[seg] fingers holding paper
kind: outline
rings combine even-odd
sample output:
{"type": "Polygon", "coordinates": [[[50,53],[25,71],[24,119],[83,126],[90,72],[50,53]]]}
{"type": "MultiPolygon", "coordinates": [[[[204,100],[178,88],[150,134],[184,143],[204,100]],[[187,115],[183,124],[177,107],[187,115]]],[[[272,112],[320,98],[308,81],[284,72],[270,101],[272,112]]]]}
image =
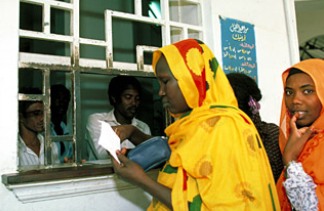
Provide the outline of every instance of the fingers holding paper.
{"type": "Polygon", "coordinates": [[[108,123],[101,121],[101,132],[99,140],[99,145],[100,145],[108,151],[118,162],[119,164],[119,161],[115,152],[117,151],[115,150],[120,150],[120,139],[116,134],[112,128],[108,123]]]}
{"type": "Polygon", "coordinates": [[[132,184],[137,184],[141,183],[142,180],[147,177],[147,176],[143,169],[136,163],[130,160],[126,157],[126,151],[128,151],[124,148],[121,150],[117,150],[116,152],[118,159],[120,163],[113,157],[112,158],[114,170],[116,174],[124,180],[132,184]]]}

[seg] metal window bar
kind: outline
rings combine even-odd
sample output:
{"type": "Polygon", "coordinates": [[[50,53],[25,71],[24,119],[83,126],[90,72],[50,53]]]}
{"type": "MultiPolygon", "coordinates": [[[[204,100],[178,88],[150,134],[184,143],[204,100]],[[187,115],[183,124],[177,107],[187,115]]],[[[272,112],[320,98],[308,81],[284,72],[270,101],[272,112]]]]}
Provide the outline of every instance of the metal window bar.
{"type": "Polygon", "coordinates": [[[144,63],[144,52],[151,52],[151,53],[158,49],[157,47],[148,46],[138,45],[136,47],[137,64],[137,69],[140,71],[151,71],[151,68],[147,68],[144,63]]]}
{"type": "MultiPolygon", "coordinates": [[[[203,28],[201,22],[201,9],[202,0],[160,0],[161,15],[162,19],[160,20],[143,16],[142,13],[142,0],[134,0],[135,14],[126,13],[108,10],[105,11],[105,40],[99,40],[84,38],[80,37],[79,24],[79,0],[71,0],[71,3],[52,0],[21,0],[21,2],[43,6],[42,32],[38,32],[19,29],[20,38],[24,38],[62,42],[70,44],[70,57],[54,55],[47,55],[32,53],[26,53],[20,52],[19,67],[23,69],[32,68],[38,68],[43,70],[43,92],[44,94],[43,99],[46,111],[45,117],[46,125],[45,134],[46,145],[45,150],[46,154],[45,165],[51,165],[51,142],[61,140],[72,140],[74,146],[76,158],[75,160],[79,165],[81,161],[81,146],[75,141],[82,137],[81,131],[77,129],[78,124],[81,120],[80,97],[80,73],[85,72],[91,72],[105,74],[117,73],[121,71],[130,71],[129,74],[134,74],[146,76],[152,76],[151,71],[151,67],[144,64],[143,57],[144,52],[156,49],[156,46],[140,46],[138,47],[136,64],[113,61],[112,22],[112,18],[119,18],[137,22],[141,22],[160,25],[162,28],[162,45],[173,43],[171,31],[172,28],[179,28],[182,32],[181,36],[176,38],[178,40],[190,37],[190,32],[198,32],[198,38],[203,39],[203,28]],[[73,109],[72,116],[73,132],[72,136],[51,137],[49,134],[50,128],[49,124],[50,118],[50,72],[57,70],[71,72],[72,87],[71,94],[71,102],[73,109]],[[179,15],[181,15],[180,7],[183,2],[191,3],[199,7],[198,18],[198,25],[189,24],[170,20],[169,2],[178,2],[179,6],[179,15]],[[71,35],[64,35],[54,34],[50,32],[51,23],[50,18],[51,8],[61,9],[70,12],[71,35]],[[80,58],[80,44],[105,47],[106,49],[106,61],[90,59],[80,58]]],[[[19,100],[23,99],[20,94],[19,100]]]]}

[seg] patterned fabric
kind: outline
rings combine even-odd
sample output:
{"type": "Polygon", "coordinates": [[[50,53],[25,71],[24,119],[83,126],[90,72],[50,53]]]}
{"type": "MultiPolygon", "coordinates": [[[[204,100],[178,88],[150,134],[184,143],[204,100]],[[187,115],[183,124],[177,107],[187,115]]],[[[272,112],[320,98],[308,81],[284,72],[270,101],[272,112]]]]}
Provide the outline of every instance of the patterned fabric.
{"type": "MultiPolygon", "coordinates": [[[[319,202],[318,206],[319,210],[324,211],[324,158],[323,154],[324,150],[324,122],[323,107],[320,115],[317,119],[312,125],[318,133],[307,142],[297,160],[297,162],[300,162],[306,174],[310,175],[316,185],[316,194],[318,198],[319,202]]],[[[301,62],[293,66],[293,67],[301,70],[306,73],[311,77],[315,84],[317,94],[320,101],[323,106],[324,98],[324,60],[318,59],[309,59],[301,62]]],[[[289,134],[290,126],[289,128],[290,117],[286,108],[285,104],[283,97],[281,114],[280,121],[280,129],[279,143],[282,152],[284,150],[289,134]]],[[[282,211],[286,211],[291,210],[291,206],[287,197],[286,192],[283,186],[284,179],[284,171],[280,177],[277,183],[277,189],[282,211]]],[[[283,86],[285,87],[287,77],[291,68],[282,73],[283,86]]]]}
{"type": "Polygon", "coordinates": [[[287,191],[287,195],[294,209],[300,211],[318,211],[318,200],[315,191],[316,186],[313,181],[311,177],[305,173],[303,169],[301,164],[294,161],[289,163],[289,164],[286,170],[286,180],[283,184],[287,191]]]}
{"type": "MultiPolygon", "coordinates": [[[[169,144],[172,152],[169,160],[160,172],[158,178],[158,182],[170,188],[171,192],[173,210],[177,211],[196,210],[279,210],[278,199],[275,190],[275,186],[268,159],[259,136],[251,120],[247,115],[237,108],[237,101],[226,76],[219,65],[216,59],[208,47],[199,40],[189,39],[162,48],[153,53],[153,69],[162,53],[164,55],[174,76],[175,77],[188,105],[193,110],[189,113],[183,114],[173,123],[165,131],[169,139],[169,144]]],[[[161,203],[154,199],[147,210],[169,210],[161,203]]]]}

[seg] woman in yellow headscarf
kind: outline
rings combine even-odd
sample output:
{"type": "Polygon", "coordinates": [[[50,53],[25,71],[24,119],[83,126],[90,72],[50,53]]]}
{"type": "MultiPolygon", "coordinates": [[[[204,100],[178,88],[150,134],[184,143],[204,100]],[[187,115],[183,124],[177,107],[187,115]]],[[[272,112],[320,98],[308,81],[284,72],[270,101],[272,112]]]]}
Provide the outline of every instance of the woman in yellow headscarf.
{"type": "Polygon", "coordinates": [[[128,159],[119,150],[117,153],[122,165],[114,161],[114,166],[116,173],[126,180],[142,188],[153,196],[153,200],[148,210],[177,210],[181,211],[190,210],[279,210],[278,201],[274,181],[266,154],[259,136],[252,122],[248,116],[238,109],[234,93],[225,75],[213,54],[207,46],[199,40],[187,39],[161,48],[153,54],[153,68],[160,85],[159,95],[161,96],[163,105],[175,118],[175,122],[166,128],[165,132],[168,137],[171,150],[170,159],[160,171],[157,182],[150,179],[140,167],[128,159]]]}
{"type": "Polygon", "coordinates": [[[309,59],[300,62],[294,65],[283,72],[282,77],[284,89],[280,122],[281,131],[279,138],[279,143],[283,156],[283,160],[286,166],[277,183],[277,189],[281,207],[283,211],[289,211],[293,208],[296,210],[310,211],[317,210],[324,211],[324,110],[323,106],[324,100],[324,60],[320,59],[309,59]]]}

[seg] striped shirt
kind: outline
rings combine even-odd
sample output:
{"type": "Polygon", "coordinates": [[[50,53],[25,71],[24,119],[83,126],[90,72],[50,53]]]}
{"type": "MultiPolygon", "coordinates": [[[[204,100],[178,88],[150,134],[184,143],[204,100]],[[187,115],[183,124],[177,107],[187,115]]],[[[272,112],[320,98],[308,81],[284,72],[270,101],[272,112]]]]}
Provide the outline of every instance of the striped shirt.
{"type": "MultiPolygon", "coordinates": [[[[19,167],[39,167],[44,164],[44,137],[42,134],[38,134],[37,137],[39,139],[40,143],[40,149],[39,156],[28,147],[25,143],[20,135],[19,134],[18,141],[18,149],[19,167]]],[[[58,156],[58,150],[56,144],[52,144],[52,159],[54,164],[59,163],[58,156]]]]}

